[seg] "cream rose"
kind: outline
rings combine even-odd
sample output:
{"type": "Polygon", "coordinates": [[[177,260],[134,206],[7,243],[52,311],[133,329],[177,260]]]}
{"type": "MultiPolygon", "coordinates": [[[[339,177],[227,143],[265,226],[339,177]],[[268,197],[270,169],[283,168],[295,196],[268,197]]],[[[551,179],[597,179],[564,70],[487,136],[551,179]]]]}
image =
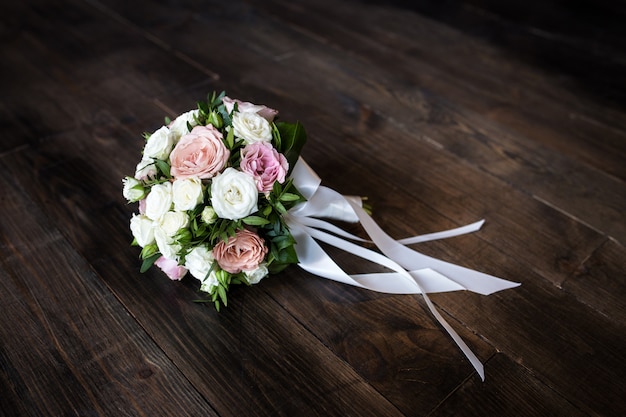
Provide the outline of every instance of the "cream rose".
{"type": "Polygon", "coordinates": [[[166,126],[162,126],[150,136],[144,148],[143,154],[145,158],[151,158],[163,160],[167,159],[173,147],[173,141],[170,135],[170,131],[166,126]]]}
{"type": "Polygon", "coordinates": [[[151,244],[155,241],[153,223],[151,219],[144,215],[133,215],[130,221],[130,229],[137,243],[140,247],[144,247],[147,245],[151,244]]]}
{"type": "Polygon", "coordinates": [[[215,270],[212,270],[206,278],[201,281],[200,290],[209,293],[213,290],[214,287],[218,286],[218,281],[215,270]]]}
{"type": "Polygon", "coordinates": [[[145,214],[152,220],[159,220],[166,212],[170,211],[172,204],[172,185],[169,181],[161,184],[157,184],[152,187],[150,192],[146,198],[145,214]]]}
{"type": "Polygon", "coordinates": [[[213,247],[213,255],[216,261],[223,270],[235,274],[244,271],[251,271],[257,269],[264,260],[268,250],[262,238],[250,230],[245,229],[237,232],[235,236],[230,237],[226,243],[222,239],[213,247]]]}
{"type": "Polygon", "coordinates": [[[123,184],[123,196],[130,202],[137,202],[141,200],[145,195],[146,191],[142,183],[138,180],[134,178],[130,177],[126,177],[122,180],[123,184]]]}
{"type": "Polygon", "coordinates": [[[167,233],[164,229],[158,226],[154,228],[154,237],[159,251],[165,258],[173,260],[178,260],[179,256],[178,253],[182,248],[179,244],[175,243],[174,239],[170,236],[167,233]]]}
{"type": "Polygon", "coordinates": [[[204,245],[202,246],[198,246],[192,249],[185,257],[185,266],[193,276],[203,282],[208,276],[214,261],[213,253],[204,245]]]}
{"type": "Polygon", "coordinates": [[[172,187],[174,210],[179,211],[193,210],[196,206],[202,202],[203,198],[202,181],[198,178],[189,178],[181,180],[174,180],[172,187]]]}
{"type": "Polygon", "coordinates": [[[220,218],[235,220],[243,218],[258,210],[257,206],[258,192],[254,179],[249,175],[233,168],[227,168],[224,172],[215,177],[212,181],[211,188],[211,200],[213,208],[220,218]]]}
{"type": "Polygon", "coordinates": [[[244,140],[244,143],[248,144],[258,142],[271,142],[272,138],[271,126],[267,120],[256,113],[248,112],[235,112],[232,117],[232,122],[234,130],[234,135],[244,140]]]}
{"type": "Polygon", "coordinates": [[[211,124],[207,126],[195,126],[190,133],[182,136],[180,140],[176,145],[170,155],[171,171],[171,175],[177,179],[184,179],[192,177],[203,179],[211,178],[223,169],[230,155],[230,151],[226,147],[222,140],[222,134],[215,128],[211,124]]]}
{"type": "Polygon", "coordinates": [[[173,211],[169,211],[164,214],[158,222],[158,226],[164,231],[167,236],[173,237],[181,229],[186,228],[189,224],[189,218],[186,213],[173,211]]]}
{"type": "Polygon", "coordinates": [[[253,285],[259,283],[263,278],[267,276],[269,272],[267,267],[264,263],[259,265],[256,269],[249,271],[243,271],[247,279],[249,284],[253,285]]]}
{"type": "Polygon", "coordinates": [[[157,170],[154,159],[150,158],[143,158],[136,167],[135,174],[135,178],[139,180],[144,180],[148,179],[153,178],[157,175],[157,170]]]}
{"type": "Polygon", "coordinates": [[[193,127],[197,126],[196,117],[198,116],[199,110],[195,109],[182,114],[178,116],[175,120],[170,123],[169,128],[170,132],[170,136],[174,144],[178,142],[182,136],[190,132],[189,130],[188,123],[193,127]]]}

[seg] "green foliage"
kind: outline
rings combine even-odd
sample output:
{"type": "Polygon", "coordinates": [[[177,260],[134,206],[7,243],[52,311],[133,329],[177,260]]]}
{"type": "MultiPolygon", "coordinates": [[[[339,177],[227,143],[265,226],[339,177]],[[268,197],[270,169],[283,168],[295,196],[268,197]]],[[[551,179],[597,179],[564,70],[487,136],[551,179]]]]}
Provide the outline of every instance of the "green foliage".
{"type": "Polygon", "coordinates": [[[161,255],[159,252],[156,253],[144,259],[143,260],[140,270],[141,274],[147,271],[161,255]]]}
{"type": "Polygon", "coordinates": [[[277,122],[273,130],[274,138],[274,144],[277,150],[285,156],[289,164],[290,169],[292,169],[298,159],[303,147],[306,142],[307,136],[303,126],[300,122],[293,123],[277,122]]]}

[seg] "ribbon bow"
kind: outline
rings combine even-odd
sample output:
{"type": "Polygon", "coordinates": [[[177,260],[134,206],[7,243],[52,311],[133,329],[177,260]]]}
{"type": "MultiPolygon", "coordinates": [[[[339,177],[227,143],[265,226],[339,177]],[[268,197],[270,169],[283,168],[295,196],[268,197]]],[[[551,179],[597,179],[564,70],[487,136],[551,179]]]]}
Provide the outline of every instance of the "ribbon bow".
{"type": "Polygon", "coordinates": [[[319,176],[300,158],[294,167],[292,177],[297,188],[307,200],[290,210],[285,216],[285,220],[297,244],[295,245],[300,267],[313,274],[336,281],[378,292],[398,294],[422,294],[430,311],[459,347],[484,381],[484,368],[482,363],[437,310],[426,293],[466,290],[485,295],[521,285],[516,283],[427,256],[407,247],[405,245],[461,235],[479,230],[485,220],[455,229],[399,240],[395,240],[385,233],[361,207],[361,198],[345,196],[321,184],[319,176]],[[395,272],[361,274],[348,274],[340,268],[315,240],[320,241],[386,267],[395,272]],[[326,218],[351,222],[360,222],[371,241],[359,238],[320,218],[326,218]],[[351,241],[374,243],[381,253],[360,246],[351,241]]]}

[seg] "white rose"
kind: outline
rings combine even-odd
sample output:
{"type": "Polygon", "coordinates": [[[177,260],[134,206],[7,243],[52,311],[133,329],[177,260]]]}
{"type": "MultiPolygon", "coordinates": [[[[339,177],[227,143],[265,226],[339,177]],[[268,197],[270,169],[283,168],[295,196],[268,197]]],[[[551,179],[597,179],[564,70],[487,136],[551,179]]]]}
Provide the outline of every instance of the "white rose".
{"type": "Polygon", "coordinates": [[[250,175],[232,168],[228,168],[220,174],[213,178],[211,186],[211,200],[213,208],[220,218],[235,220],[243,218],[258,210],[257,206],[258,192],[254,179],[250,175]]]}
{"type": "Polygon", "coordinates": [[[193,210],[203,199],[202,183],[200,179],[194,177],[181,180],[175,180],[172,187],[173,202],[174,204],[174,210],[179,211],[193,210]]]}
{"type": "Polygon", "coordinates": [[[200,290],[209,293],[213,290],[212,289],[218,285],[218,281],[216,275],[216,271],[214,270],[210,272],[209,276],[202,280],[201,283],[200,290]]]}
{"type": "Polygon", "coordinates": [[[205,246],[197,246],[188,253],[185,258],[185,266],[193,276],[203,282],[207,277],[214,261],[212,252],[205,246]]]}
{"type": "Polygon", "coordinates": [[[235,112],[232,117],[232,121],[235,136],[243,139],[246,144],[257,142],[271,142],[272,138],[271,126],[267,120],[256,113],[248,112],[235,112]]]}
{"type": "Polygon", "coordinates": [[[173,239],[163,230],[164,229],[158,226],[154,228],[154,237],[158,248],[160,253],[166,258],[172,260],[178,260],[178,253],[181,249],[181,246],[175,243],[173,239]]]}
{"type": "Polygon", "coordinates": [[[139,180],[143,180],[149,178],[154,178],[157,174],[157,169],[153,159],[151,158],[143,158],[140,162],[136,167],[135,178],[139,180]]]}
{"type": "Polygon", "coordinates": [[[142,183],[136,179],[131,177],[126,176],[122,181],[123,185],[123,196],[130,202],[136,202],[142,199],[146,193],[146,191],[142,183]]]}
{"type": "Polygon", "coordinates": [[[170,135],[169,129],[165,126],[163,126],[155,131],[149,138],[145,146],[143,153],[145,158],[151,158],[163,160],[167,159],[173,147],[173,141],[170,135]]]}
{"type": "Polygon", "coordinates": [[[160,219],[163,215],[169,211],[172,205],[172,186],[170,182],[165,182],[165,183],[154,185],[146,198],[146,205],[145,214],[150,218],[154,220],[160,219]]]}
{"type": "Polygon", "coordinates": [[[189,111],[178,116],[169,126],[170,136],[174,143],[174,144],[178,142],[181,136],[190,132],[187,123],[188,123],[193,127],[197,125],[196,119],[194,118],[198,116],[199,111],[198,109],[189,111]]]}
{"type": "Polygon", "coordinates": [[[162,216],[158,224],[159,227],[164,231],[166,235],[171,237],[175,236],[180,229],[185,228],[189,225],[189,218],[186,213],[182,212],[169,211],[162,216]]]}
{"type": "Polygon", "coordinates": [[[153,223],[151,219],[144,215],[133,215],[130,221],[130,229],[137,243],[141,248],[152,243],[155,241],[153,223]]]}
{"type": "Polygon", "coordinates": [[[255,270],[249,271],[243,271],[250,285],[251,284],[256,284],[260,282],[263,278],[267,276],[269,272],[266,264],[260,264],[255,270]]]}

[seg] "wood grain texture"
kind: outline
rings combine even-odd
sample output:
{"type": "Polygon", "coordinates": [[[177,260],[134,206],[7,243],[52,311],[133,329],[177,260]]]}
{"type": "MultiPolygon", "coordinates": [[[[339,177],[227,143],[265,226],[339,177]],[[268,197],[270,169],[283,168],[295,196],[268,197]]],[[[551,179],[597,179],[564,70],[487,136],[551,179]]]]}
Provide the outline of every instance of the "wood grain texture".
{"type": "MultiPolygon", "coordinates": [[[[433,416],[626,415],[624,396],[625,365],[626,155],[623,7],[607,1],[565,7],[555,2],[423,1],[210,1],[31,0],[0,5],[0,164],[0,305],[0,415],[433,416]],[[303,121],[310,138],[303,155],[328,186],[347,194],[368,195],[377,222],[395,238],[436,231],[487,218],[479,233],[415,246],[423,253],[523,283],[521,287],[486,297],[470,293],[432,294],[433,302],[486,365],[487,381],[482,382],[418,297],[379,294],[331,282],[292,268],[253,287],[233,289],[227,310],[218,313],[198,302],[197,284],[191,277],[173,283],[156,269],[140,275],[137,249],[129,247],[128,221],[134,209],[122,199],[120,178],[133,172],[143,145],[141,133],[158,128],[166,117],[186,111],[210,91],[226,89],[231,96],[279,108],[282,119],[303,121]]],[[[350,272],[381,270],[355,256],[328,248],[340,265],[350,272]]],[[[357,225],[343,225],[356,234],[363,233],[357,225]]]]}
{"type": "Polygon", "coordinates": [[[125,309],[94,272],[86,261],[21,190],[20,185],[2,174],[0,185],[3,191],[0,222],[2,253],[0,271],[3,300],[3,324],[0,328],[2,376],[2,411],[8,415],[63,415],[71,412],[77,415],[216,415],[211,407],[125,309]],[[153,397],[161,398],[162,402],[154,403],[153,397]]]}

